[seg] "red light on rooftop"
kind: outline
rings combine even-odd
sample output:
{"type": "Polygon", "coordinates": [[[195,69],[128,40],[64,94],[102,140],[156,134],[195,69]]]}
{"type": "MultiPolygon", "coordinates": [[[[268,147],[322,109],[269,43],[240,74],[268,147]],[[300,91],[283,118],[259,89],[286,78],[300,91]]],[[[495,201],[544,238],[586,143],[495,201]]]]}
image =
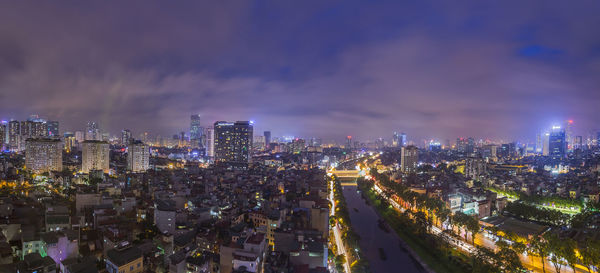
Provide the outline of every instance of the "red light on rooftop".
{"type": "Polygon", "coordinates": [[[353,137],[351,136],[347,136],[348,139],[351,139],[353,137]]]}
{"type": "Polygon", "coordinates": [[[568,123],[571,124],[573,123],[573,120],[568,120],[568,123]]]}

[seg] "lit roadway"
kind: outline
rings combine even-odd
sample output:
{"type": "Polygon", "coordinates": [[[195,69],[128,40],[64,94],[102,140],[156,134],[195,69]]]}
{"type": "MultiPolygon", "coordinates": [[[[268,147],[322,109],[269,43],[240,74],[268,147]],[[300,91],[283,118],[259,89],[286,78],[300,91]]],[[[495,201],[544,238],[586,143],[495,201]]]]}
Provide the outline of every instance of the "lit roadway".
{"type": "MultiPolygon", "coordinates": [[[[438,227],[433,224],[430,228],[430,232],[445,239],[448,242],[462,251],[468,253],[473,253],[477,249],[468,241],[463,241],[466,231],[462,228],[459,233],[462,239],[458,239],[444,232],[438,227]]],[[[538,272],[542,272],[541,260],[539,256],[528,256],[527,253],[518,254],[524,267],[538,272]]],[[[480,232],[475,235],[475,245],[483,246],[493,250],[497,249],[495,242],[492,238],[487,237],[484,233],[480,232]]],[[[394,200],[390,198],[386,198],[389,203],[395,208],[401,212],[406,210],[394,200]]],[[[554,267],[548,259],[545,259],[545,268],[546,272],[556,272],[554,267]]],[[[375,191],[381,196],[385,198],[380,187],[377,182],[373,184],[375,191]]],[[[586,268],[577,264],[575,272],[581,272],[583,273],[588,272],[586,268]]],[[[567,270],[572,271],[572,270],[566,263],[561,268],[561,272],[567,272],[567,270]]],[[[468,239],[471,239],[471,236],[467,236],[468,239]]]]}
{"type": "MultiPolygon", "coordinates": [[[[340,254],[344,255],[345,258],[344,269],[346,273],[350,273],[350,266],[348,260],[348,255],[346,254],[346,250],[342,241],[339,229],[337,223],[333,228],[335,240],[338,252],[338,256],[340,254]]],[[[330,188],[330,194],[329,199],[332,204],[332,208],[329,215],[333,216],[335,212],[335,202],[333,192],[333,182],[331,182],[329,186],[330,188]]]]}

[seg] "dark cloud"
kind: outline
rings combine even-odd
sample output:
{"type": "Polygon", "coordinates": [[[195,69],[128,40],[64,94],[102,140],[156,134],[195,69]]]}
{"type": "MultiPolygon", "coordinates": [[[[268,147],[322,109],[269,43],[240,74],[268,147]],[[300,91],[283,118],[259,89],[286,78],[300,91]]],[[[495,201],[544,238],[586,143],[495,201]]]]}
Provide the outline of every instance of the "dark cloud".
{"type": "Polygon", "coordinates": [[[424,1],[306,1],[296,3],[276,1],[233,1],[172,3],[148,1],[106,2],[38,2],[20,1],[0,10],[0,117],[24,119],[31,112],[62,121],[65,130],[81,130],[87,120],[98,120],[102,127],[115,132],[123,128],[169,135],[187,128],[190,113],[201,113],[206,125],[218,120],[256,119],[258,130],[269,129],[278,134],[340,138],[350,134],[362,138],[389,137],[393,131],[406,131],[413,139],[470,136],[485,138],[530,139],[543,126],[568,118],[575,120],[578,134],[600,128],[598,108],[600,104],[600,37],[593,27],[599,25],[598,2],[520,1],[443,3],[424,1]]]}

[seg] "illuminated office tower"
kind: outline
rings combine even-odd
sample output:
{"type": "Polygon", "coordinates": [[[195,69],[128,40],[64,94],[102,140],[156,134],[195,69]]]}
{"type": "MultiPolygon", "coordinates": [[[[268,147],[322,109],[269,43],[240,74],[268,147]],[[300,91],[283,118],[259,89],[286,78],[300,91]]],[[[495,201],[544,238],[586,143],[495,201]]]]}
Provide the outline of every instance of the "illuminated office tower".
{"type": "Polygon", "coordinates": [[[535,151],[537,154],[541,154],[543,150],[542,137],[543,133],[539,133],[537,134],[536,135],[536,140],[535,151]]]}
{"type": "Polygon", "coordinates": [[[392,142],[392,146],[395,147],[401,147],[401,143],[402,143],[400,134],[398,132],[394,132],[393,135],[392,142]]]}
{"type": "Polygon", "coordinates": [[[264,134],[265,142],[265,149],[268,150],[271,142],[271,132],[269,131],[264,131],[263,136],[264,134]]]}
{"type": "Polygon", "coordinates": [[[1,121],[0,124],[0,151],[8,150],[7,149],[8,143],[7,139],[8,133],[8,122],[4,121],[1,121]]]}
{"type": "Polygon", "coordinates": [[[128,148],[127,163],[127,169],[132,172],[137,173],[146,172],[149,168],[149,159],[150,151],[149,146],[140,141],[129,142],[128,148]]]}
{"type": "Polygon", "coordinates": [[[131,131],[127,129],[123,129],[121,133],[121,143],[122,145],[126,145],[130,142],[131,138],[131,131]]]}
{"type": "Polygon", "coordinates": [[[574,142],[573,143],[573,149],[582,149],[584,148],[583,141],[583,137],[581,136],[577,136],[573,137],[574,142]]]}
{"type": "Polygon", "coordinates": [[[573,122],[573,120],[567,120],[565,123],[565,141],[568,151],[572,151],[574,148],[574,138],[572,130],[573,122]]]}
{"type": "Polygon", "coordinates": [[[400,142],[399,144],[403,147],[407,146],[408,142],[407,141],[407,137],[406,133],[401,133],[400,136],[400,142]]]}
{"type": "Polygon", "coordinates": [[[17,152],[21,150],[21,143],[20,126],[20,122],[18,121],[13,121],[15,120],[8,122],[8,146],[10,151],[17,152]]]}
{"type": "Polygon", "coordinates": [[[400,167],[402,172],[408,173],[412,173],[416,172],[418,161],[418,148],[414,146],[407,146],[401,148],[401,163],[400,167]]]}
{"type": "Polygon", "coordinates": [[[347,149],[351,149],[352,147],[352,136],[347,136],[346,140],[346,144],[345,148],[347,149]]]}
{"type": "Polygon", "coordinates": [[[47,135],[52,138],[59,138],[60,134],[59,133],[59,122],[57,121],[47,121],[47,135]]]}
{"type": "Polygon", "coordinates": [[[253,134],[253,125],[248,121],[227,122],[223,121],[218,121],[214,123],[214,146],[215,162],[220,163],[227,163],[234,168],[247,166],[247,164],[251,161],[251,157],[253,134]]]}
{"type": "Polygon", "coordinates": [[[110,148],[108,142],[93,140],[87,140],[82,143],[82,167],[81,171],[84,173],[88,173],[93,170],[101,170],[105,173],[108,173],[110,167],[109,162],[110,158],[109,156],[110,148]]]}
{"type": "Polygon", "coordinates": [[[549,156],[553,159],[561,159],[565,158],[567,149],[566,136],[565,130],[564,130],[559,126],[553,126],[552,130],[549,136],[549,156]]]}
{"type": "Polygon", "coordinates": [[[190,144],[192,148],[195,148],[203,146],[201,142],[203,130],[200,123],[200,115],[198,114],[193,114],[195,115],[191,115],[190,122],[190,144]]]}
{"type": "Polygon", "coordinates": [[[25,155],[26,159],[25,163],[27,169],[37,174],[53,171],[62,171],[62,151],[63,147],[61,141],[57,139],[35,139],[31,138],[26,140],[26,146],[25,155]]]}
{"type": "Polygon", "coordinates": [[[21,135],[21,141],[24,141],[29,138],[43,138],[48,136],[48,130],[47,123],[38,119],[34,120],[22,121],[20,125],[21,135]]]}
{"type": "Polygon", "coordinates": [[[549,155],[550,151],[549,143],[550,137],[550,132],[547,131],[542,133],[542,147],[543,147],[542,151],[542,155],[547,156],[549,155]]]}
{"type": "Polygon", "coordinates": [[[205,143],[204,143],[206,150],[206,155],[211,158],[214,157],[215,140],[214,129],[215,128],[209,127],[205,128],[204,127],[204,131],[205,143]]]}
{"type": "Polygon", "coordinates": [[[101,136],[99,130],[97,122],[91,121],[87,123],[87,126],[85,134],[85,140],[101,140],[101,136]]]}

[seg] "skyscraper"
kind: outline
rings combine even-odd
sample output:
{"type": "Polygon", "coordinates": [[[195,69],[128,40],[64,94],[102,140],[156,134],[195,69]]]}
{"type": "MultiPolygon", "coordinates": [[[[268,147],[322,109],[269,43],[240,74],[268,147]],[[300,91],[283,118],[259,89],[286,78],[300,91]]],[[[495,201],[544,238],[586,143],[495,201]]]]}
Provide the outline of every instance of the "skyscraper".
{"type": "Polygon", "coordinates": [[[395,147],[401,147],[401,144],[402,142],[400,134],[398,132],[394,132],[393,134],[392,141],[392,146],[395,147]]]}
{"type": "Polygon", "coordinates": [[[26,168],[37,174],[52,171],[62,171],[62,142],[57,139],[35,139],[31,138],[26,140],[26,150],[25,154],[26,158],[26,168]]]}
{"type": "Polygon", "coordinates": [[[131,139],[131,131],[128,129],[123,129],[121,133],[121,144],[124,145],[128,145],[131,139]]]}
{"type": "Polygon", "coordinates": [[[550,136],[550,132],[546,131],[542,133],[542,155],[547,156],[548,156],[550,152],[549,141],[550,136]]]}
{"type": "Polygon", "coordinates": [[[407,146],[401,148],[401,163],[400,167],[402,172],[409,173],[411,173],[416,172],[418,161],[418,148],[414,146],[407,146]]]}
{"type": "Polygon", "coordinates": [[[48,121],[47,124],[47,128],[48,132],[47,135],[52,138],[56,138],[60,137],[59,128],[59,122],[57,121],[48,121]]]}
{"type": "Polygon", "coordinates": [[[565,141],[568,151],[572,151],[574,148],[574,138],[572,130],[573,122],[573,120],[567,120],[565,123],[565,141]]]}
{"type": "Polygon", "coordinates": [[[15,120],[8,122],[8,142],[9,150],[14,152],[16,151],[20,151],[21,149],[21,140],[20,129],[20,125],[19,121],[13,121],[15,120]]]}
{"type": "Polygon", "coordinates": [[[345,148],[347,149],[351,149],[352,147],[352,136],[348,135],[350,136],[347,136],[346,140],[346,144],[345,148]]]}
{"type": "Polygon", "coordinates": [[[263,133],[265,140],[265,149],[268,150],[271,142],[271,132],[269,131],[264,131],[264,135],[263,133]]]}
{"type": "Polygon", "coordinates": [[[8,141],[7,142],[8,130],[8,122],[5,121],[1,121],[0,124],[0,151],[4,151],[6,148],[8,141]]]}
{"type": "Polygon", "coordinates": [[[204,129],[204,134],[206,141],[205,140],[206,155],[211,158],[214,157],[215,137],[214,132],[214,128],[210,127],[208,127],[204,129]]]}
{"type": "Polygon", "coordinates": [[[66,132],[63,134],[64,144],[64,148],[67,153],[69,153],[73,150],[77,143],[76,142],[75,135],[71,132],[66,132]]]}
{"type": "Polygon", "coordinates": [[[198,114],[194,114],[196,115],[191,115],[190,130],[190,146],[194,148],[199,147],[202,145],[201,140],[203,132],[203,128],[201,127],[200,120],[200,115],[198,114]]]}
{"type": "Polygon", "coordinates": [[[565,130],[558,126],[553,126],[552,130],[549,136],[549,156],[555,159],[563,159],[566,155],[567,147],[565,130]]]}
{"type": "Polygon", "coordinates": [[[135,173],[146,172],[149,168],[149,159],[150,151],[149,146],[145,144],[140,141],[136,141],[132,142],[128,142],[127,168],[130,171],[135,173]]]}
{"type": "Polygon", "coordinates": [[[98,126],[96,122],[92,121],[91,121],[87,123],[87,128],[85,134],[85,140],[101,140],[101,135],[100,135],[98,126]]]}
{"type": "Polygon", "coordinates": [[[400,136],[400,145],[403,147],[407,146],[408,142],[407,144],[407,137],[406,133],[401,133],[400,136]]]}
{"type": "Polygon", "coordinates": [[[251,160],[251,155],[253,135],[253,125],[248,121],[240,121],[232,122],[218,121],[214,123],[214,145],[215,161],[218,163],[226,163],[235,168],[239,167],[244,168],[251,160]]]}
{"type": "Polygon", "coordinates": [[[93,170],[101,170],[105,173],[108,173],[110,168],[109,161],[110,159],[109,154],[110,150],[109,143],[103,141],[91,140],[85,140],[82,145],[82,167],[81,171],[84,173],[88,173],[93,170]]]}

